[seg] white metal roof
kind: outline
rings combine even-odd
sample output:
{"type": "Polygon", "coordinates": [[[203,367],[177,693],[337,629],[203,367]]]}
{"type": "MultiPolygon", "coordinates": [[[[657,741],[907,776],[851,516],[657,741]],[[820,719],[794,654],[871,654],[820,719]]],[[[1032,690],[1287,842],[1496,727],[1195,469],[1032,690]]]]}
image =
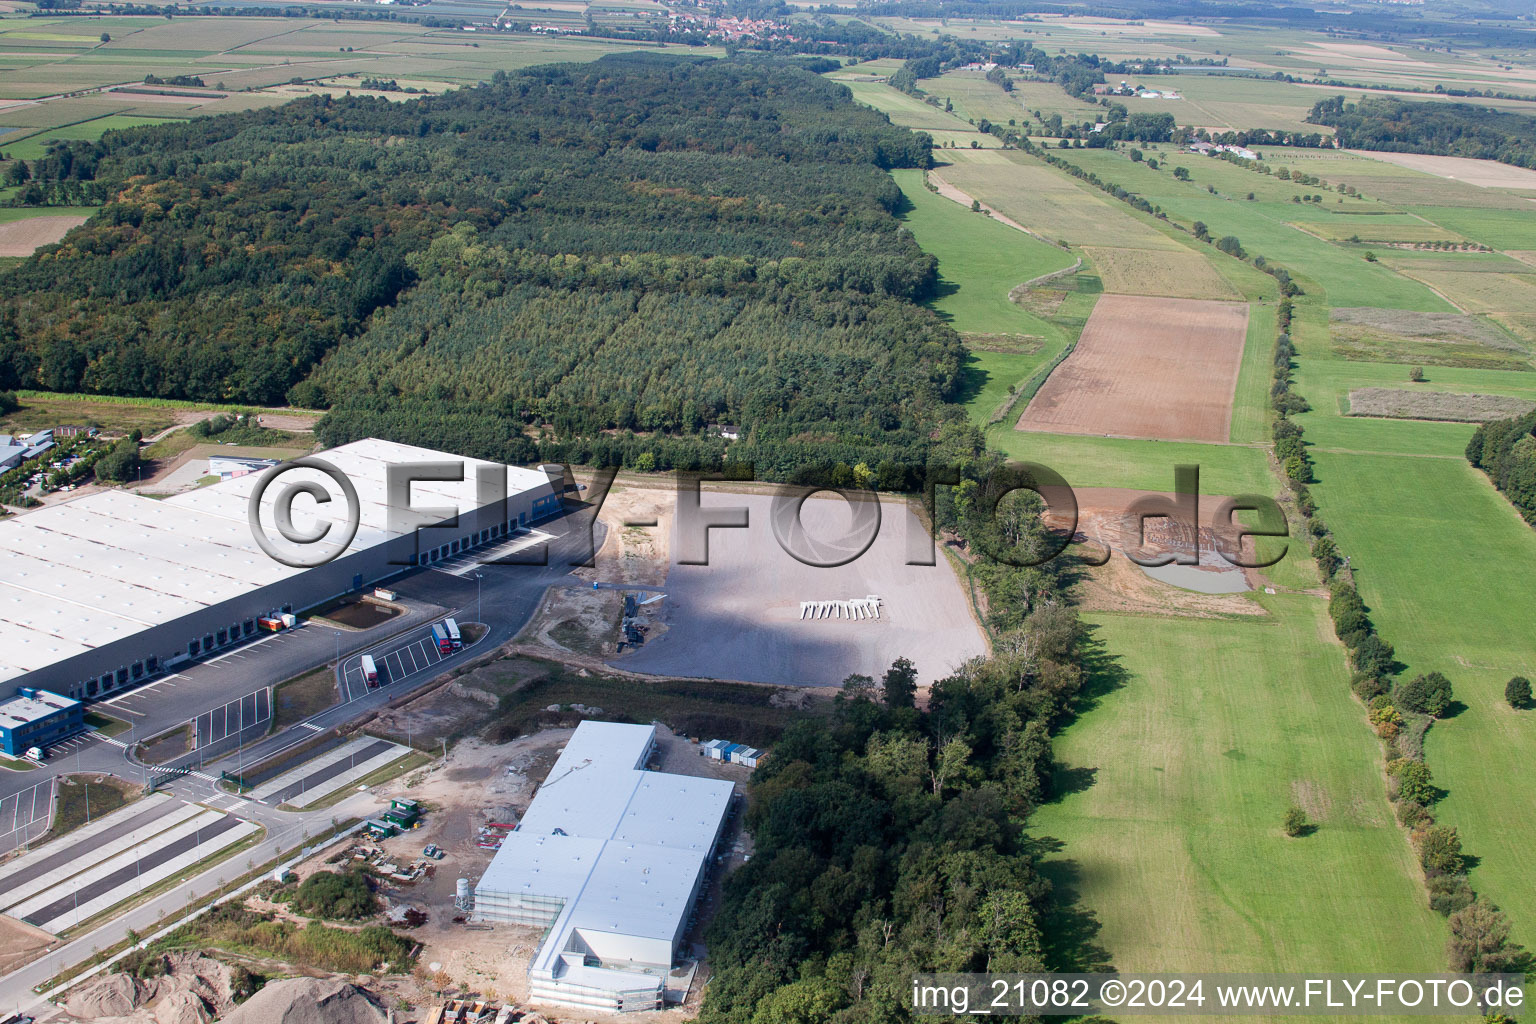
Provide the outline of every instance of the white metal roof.
{"type": "MultiPolygon", "coordinates": [[[[248,503],[259,476],[249,475],[158,501],[122,491],[101,492],[37,510],[0,524],[0,683],[301,573],[268,557],[254,541],[248,519],[248,503]]],[[[385,502],[387,465],[417,462],[465,462],[465,481],[414,484],[411,497],[413,507],[450,507],[464,513],[481,505],[476,469],[493,465],[407,445],[367,438],[323,453],[319,456],[348,476],[358,492],[361,524],[348,551],[364,550],[389,538],[389,515],[385,502]]],[[[304,496],[293,502],[295,526],[307,530],[322,513],[338,521],[346,512],[337,485],[329,486],[335,500],[325,507],[304,496]]],[[[539,471],[507,467],[508,496],[548,485],[547,477],[539,471]]],[[[324,483],[323,474],[295,469],[265,494],[263,522],[273,538],[271,506],[285,485],[305,478],[324,483]]]]}
{"type": "Polygon", "coordinates": [[[607,842],[601,838],[540,834],[520,830],[508,835],[479,883],[481,887],[496,891],[570,900],[581,890],[607,842]]]}
{"type": "Polygon", "coordinates": [[[654,727],[586,721],[579,725],[536,794],[517,831],[508,836],[476,887],[480,890],[556,897],[567,901],[530,964],[533,970],[551,970],[575,928],[671,941],[690,909],[690,900],[730,801],[734,785],[728,781],[645,771],[640,769],[654,736],[654,727]]]}
{"type": "Polygon", "coordinates": [[[704,868],[704,851],[690,852],[664,847],[613,841],[606,843],[597,864],[583,890],[570,920],[574,928],[670,940],[676,933],[678,925],[689,913],[694,883],[704,868]]]}

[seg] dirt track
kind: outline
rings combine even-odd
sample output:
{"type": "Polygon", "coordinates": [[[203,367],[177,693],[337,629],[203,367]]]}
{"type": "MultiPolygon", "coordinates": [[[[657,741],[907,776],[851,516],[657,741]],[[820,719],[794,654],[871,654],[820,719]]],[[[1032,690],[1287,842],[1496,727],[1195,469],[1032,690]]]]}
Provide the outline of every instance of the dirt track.
{"type": "MultiPolygon", "coordinates": [[[[946,180],[937,171],[929,171],[929,180],[936,188],[939,195],[969,208],[976,199],[946,180]]],[[[1008,226],[1044,241],[1050,241],[1037,233],[982,202],[979,206],[992,218],[1008,226]]]]}
{"type": "Polygon", "coordinates": [[[1016,423],[1019,430],[1224,443],[1229,439],[1234,391],[1240,366],[1248,320],[1248,307],[1243,303],[1105,294],[1099,299],[1074,351],[1050,376],[1016,423]]]}

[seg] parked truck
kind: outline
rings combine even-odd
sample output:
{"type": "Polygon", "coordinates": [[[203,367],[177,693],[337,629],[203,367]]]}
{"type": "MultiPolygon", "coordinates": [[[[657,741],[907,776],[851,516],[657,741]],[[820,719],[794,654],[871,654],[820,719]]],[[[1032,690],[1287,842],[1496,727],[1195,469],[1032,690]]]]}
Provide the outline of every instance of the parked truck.
{"type": "Polygon", "coordinates": [[[375,687],[379,685],[379,673],[373,657],[365,654],[361,658],[361,669],[363,676],[369,687],[375,687]]]}

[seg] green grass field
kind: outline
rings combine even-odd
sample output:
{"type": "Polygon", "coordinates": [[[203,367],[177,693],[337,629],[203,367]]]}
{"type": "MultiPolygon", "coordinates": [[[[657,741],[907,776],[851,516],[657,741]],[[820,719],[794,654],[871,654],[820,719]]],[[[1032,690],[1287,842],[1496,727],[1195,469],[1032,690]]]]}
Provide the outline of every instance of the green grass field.
{"type": "Polygon", "coordinates": [[[1100,613],[1088,616],[1111,668],[1095,674],[1093,706],[1059,736],[1055,747],[1064,786],[1078,790],[1036,812],[1034,830],[1066,844],[1046,865],[1058,884],[1076,893],[1102,926],[1095,938],[1122,971],[1344,971],[1370,964],[1396,971],[1442,970],[1445,924],[1427,908],[1411,852],[1386,799],[1378,745],[1349,692],[1343,650],[1328,640],[1324,602],[1304,594],[1257,598],[1272,614],[1241,621],[1155,618],[1100,613]],[[1289,840],[1280,829],[1281,818],[1291,801],[1301,805],[1318,828],[1313,835],[1289,840]]]}
{"type": "Polygon", "coordinates": [[[0,208],[0,223],[7,223],[39,217],[70,216],[82,216],[87,217],[98,211],[93,207],[34,207],[0,208]]]}
{"type": "Polygon", "coordinates": [[[1016,431],[1011,424],[999,424],[988,433],[989,442],[1015,459],[1042,463],[1058,471],[1074,486],[1120,487],[1169,492],[1173,487],[1175,464],[1193,464],[1201,466],[1201,489],[1204,494],[1274,493],[1278,486],[1269,473],[1263,450],[1257,447],[1111,438],[1016,431]]]}
{"type": "MultiPolygon", "coordinates": [[[[919,80],[918,86],[929,94],[952,101],[954,113],[965,119],[979,121],[984,118],[996,123],[1007,124],[1012,118],[1015,122],[1029,120],[1029,113],[1017,92],[1012,95],[1006,93],[997,85],[986,80],[983,71],[954,71],[939,78],[919,80]]],[[[1073,102],[1061,92],[1062,99],[1073,102]]]]}
{"type": "Polygon", "coordinates": [[[844,82],[853,93],[855,99],[887,114],[895,124],[918,130],[946,129],[953,131],[972,131],[976,130],[964,118],[928,104],[923,100],[899,91],[879,82],[844,82]]]}
{"type": "Polygon", "coordinates": [[[1268,392],[1273,367],[1272,354],[1277,328],[1275,301],[1250,302],[1248,326],[1238,380],[1235,387],[1231,427],[1229,438],[1235,444],[1249,444],[1268,441],[1268,426],[1270,415],[1268,392]]]}
{"type": "Polygon", "coordinates": [[[1426,367],[1426,381],[1419,385],[1408,380],[1408,367],[1403,365],[1303,358],[1299,363],[1296,386],[1314,406],[1314,412],[1299,417],[1309,442],[1317,447],[1357,452],[1436,455],[1461,460],[1474,426],[1467,424],[1345,418],[1341,413],[1351,388],[1380,387],[1504,395],[1536,400],[1536,374],[1443,367],[1426,367]]]}
{"type": "Polygon", "coordinates": [[[1008,298],[1010,290],[1025,281],[1072,265],[1071,254],[926,190],[920,171],[895,171],[893,175],[911,204],[901,217],[923,248],[940,260],[941,296],[930,304],[961,333],[1025,335],[1039,340],[1035,351],[1025,354],[975,351],[968,366],[966,407],[973,420],[983,423],[1008,396],[1007,386],[1021,384],[1042,364],[1055,356],[1068,341],[1068,334],[1061,326],[1029,313],[1008,298]]]}
{"type": "Polygon", "coordinates": [[[1343,551],[1350,554],[1361,592],[1383,636],[1396,646],[1398,658],[1409,666],[1406,676],[1438,669],[1448,676],[1466,710],[1432,728],[1425,748],[1436,782],[1451,794],[1437,809],[1438,817],[1460,830],[1468,851],[1480,859],[1471,882],[1510,913],[1519,942],[1536,944],[1536,892],[1528,882],[1536,868],[1536,811],[1526,769],[1536,755],[1536,712],[1514,712],[1503,700],[1503,686],[1512,675],[1536,676],[1536,636],[1530,627],[1536,602],[1536,535],[1484,478],[1461,459],[1318,453],[1315,493],[1343,551]]]}

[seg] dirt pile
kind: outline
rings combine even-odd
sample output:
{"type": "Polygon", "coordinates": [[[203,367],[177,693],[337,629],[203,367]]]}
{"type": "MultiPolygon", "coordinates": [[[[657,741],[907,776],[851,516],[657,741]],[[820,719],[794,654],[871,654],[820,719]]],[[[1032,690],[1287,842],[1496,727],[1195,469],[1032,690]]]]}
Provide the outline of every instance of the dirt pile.
{"type": "Polygon", "coordinates": [[[75,1019],[90,1021],[114,1018],[151,1024],[206,1024],[235,1006],[230,967],[221,962],[197,953],[168,954],[164,959],[165,973],[156,977],[138,978],[126,973],[110,974],[82,986],[71,994],[64,1004],[65,1011],[75,1019]]]}
{"type": "Polygon", "coordinates": [[[222,1020],[226,1024],[385,1024],[389,1016],[367,992],[350,982],[335,979],[296,978],[271,982],[222,1020]]]}
{"type": "Polygon", "coordinates": [[[64,1004],[65,1010],[73,1017],[88,1020],[106,1017],[122,1017],[130,1015],[144,1002],[144,989],[148,986],[124,974],[112,974],[91,983],[71,994],[64,1004]]]}

